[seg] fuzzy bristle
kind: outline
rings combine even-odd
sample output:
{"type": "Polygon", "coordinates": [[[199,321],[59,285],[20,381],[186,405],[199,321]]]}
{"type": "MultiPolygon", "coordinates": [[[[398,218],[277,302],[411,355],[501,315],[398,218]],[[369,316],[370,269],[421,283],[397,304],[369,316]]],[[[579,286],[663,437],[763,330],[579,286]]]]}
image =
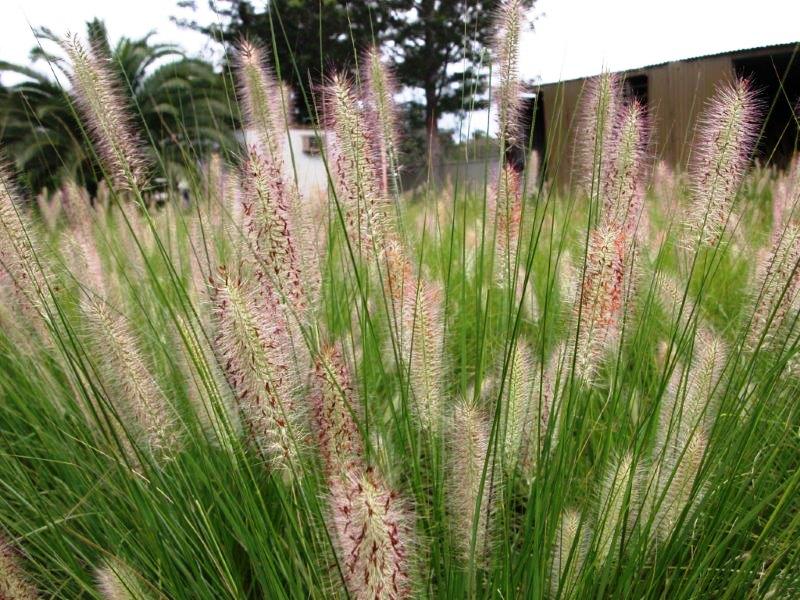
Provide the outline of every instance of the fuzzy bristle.
{"type": "Polygon", "coordinates": [[[28,580],[19,565],[19,558],[16,550],[4,539],[0,536],[0,597],[4,600],[35,600],[38,596],[36,589],[28,580]]]}
{"type": "Polygon", "coordinates": [[[402,321],[400,325],[400,347],[409,384],[409,390],[415,413],[422,427],[435,432],[439,430],[443,407],[443,368],[445,332],[442,314],[442,291],[440,285],[422,278],[416,285],[406,285],[404,291],[402,321]]]}
{"type": "Polygon", "coordinates": [[[342,209],[349,235],[359,252],[371,252],[373,257],[379,256],[386,241],[386,232],[389,227],[388,201],[381,189],[373,142],[374,133],[368,126],[367,120],[359,104],[351,83],[343,76],[335,74],[325,89],[325,111],[328,124],[327,143],[336,184],[336,199],[342,209]]]}
{"type": "Polygon", "coordinates": [[[44,334],[43,326],[48,320],[49,314],[46,309],[47,287],[46,267],[38,251],[39,241],[19,198],[17,189],[4,163],[0,157],[0,272],[10,284],[16,301],[16,307],[22,312],[33,327],[44,334]]]}
{"type": "Polygon", "coordinates": [[[378,160],[381,188],[385,194],[399,195],[399,142],[398,138],[399,120],[394,100],[397,86],[392,73],[387,65],[382,61],[379,47],[372,46],[368,49],[363,58],[364,69],[363,78],[366,90],[364,95],[367,121],[373,134],[373,141],[378,160]]]}
{"type": "Polygon", "coordinates": [[[336,345],[323,349],[315,364],[314,377],[315,383],[311,398],[312,416],[317,441],[326,471],[330,476],[343,472],[357,472],[363,469],[364,451],[360,432],[354,418],[360,408],[353,383],[341,349],[336,345]]]}
{"type": "Polygon", "coordinates": [[[293,232],[295,221],[292,217],[292,203],[285,180],[275,164],[265,159],[252,148],[242,169],[244,225],[252,247],[257,276],[265,278],[263,284],[273,288],[295,312],[297,317],[302,320],[306,318],[311,307],[310,295],[307,291],[308,283],[316,276],[306,273],[317,265],[303,263],[297,237],[293,232]]]}
{"type": "Polygon", "coordinates": [[[708,425],[713,417],[713,395],[721,376],[726,356],[726,349],[722,341],[709,330],[701,329],[695,339],[694,357],[684,382],[681,369],[677,368],[661,404],[656,442],[653,451],[652,468],[641,474],[637,487],[642,493],[642,513],[640,519],[641,525],[650,527],[651,536],[662,543],[673,533],[684,510],[690,515],[703,493],[702,485],[696,487],[696,480],[708,443],[708,425]]]}
{"type": "Polygon", "coordinates": [[[644,202],[645,153],[647,142],[647,127],[644,107],[636,100],[622,107],[617,116],[611,136],[609,148],[604,149],[606,166],[603,170],[601,184],[601,196],[603,203],[603,212],[602,217],[607,224],[624,228],[631,233],[637,229],[644,202]]]}
{"type": "Polygon", "coordinates": [[[121,416],[133,430],[134,434],[153,455],[162,458],[167,458],[175,454],[181,445],[180,433],[173,408],[155,380],[127,320],[110,306],[106,300],[87,292],[82,299],[81,307],[86,319],[91,341],[98,349],[101,376],[113,391],[113,399],[121,416]]]}
{"type": "Polygon", "coordinates": [[[270,163],[277,165],[280,171],[283,161],[283,149],[288,130],[287,116],[288,112],[287,100],[266,62],[264,50],[259,46],[249,41],[242,41],[238,46],[236,56],[236,74],[240,94],[239,101],[243,111],[247,127],[254,132],[259,143],[258,149],[270,163]]]}
{"type": "Polygon", "coordinates": [[[101,49],[95,48],[88,51],[76,36],[69,35],[62,44],[68,55],[72,65],[71,81],[77,106],[86,124],[107,173],[118,190],[141,189],[146,181],[146,163],[141,143],[132,126],[132,118],[109,57],[101,49]]]}
{"type": "Polygon", "coordinates": [[[596,558],[599,563],[603,563],[618,547],[623,534],[626,511],[626,507],[632,502],[634,466],[631,454],[626,454],[613,463],[607,471],[603,479],[597,518],[596,533],[596,558]]]}
{"type": "Polygon", "coordinates": [[[792,310],[800,293],[800,226],[788,223],[774,242],[768,254],[758,265],[755,286],[753,292],[755,307],[745,346],[751,352],[756,350],[761,345],[772,346],[774,342],[782,340],[793,319],[792,310]]]}
{"type": "Polygon", "coordinates": [[[484,467],[489,449],[489,424],[480,410],[468,400],[462,400],[455,404],[448,429],[449,467],[449,494],[453,534],[459,552],[463,560],[469,562],[474,552],[475,562],[480,565],[486,560],[488,554],[493,512],[495,507],[494,496],[497,492],[496,483],[492,480],[493,467],[490,460],[484,478],[484,467]]]}
{"type": "Polygon", "coordinates": [[[513,470],[524,450],[523,446],[527,436],[536,425],[534,421],[533,406],[534,398],[538,398],[538,389],[534,389],[537,372],[537,368],[530,348],[523,341],[518,340],[512,355],[501,401],[501,405],[503,412],[501,416],[503,451],[504,459],[507,467],[513,470]]]}
{"type": "Polygon", "coordinates": [[[487,204],[487,211],[494,224],[495,248],[495,281],[499,286],[510,285],[517,271],[517,258],[522,218],[522,202],[520,174],[509,165],[506,165],[499,174],[497,183],[489,196],[487,204]]]}
{"type": "Polygon", "coordinates": [[[612,349],[618,341],[622,316],[624,287],[626,236],[623,230],[609,227],[601,227],[592,231],[588,244],[585,271],[578,303],[575,308],[578,321],[576,360],[575,370],[578,377],[588,384],[593,382],[597,372],[600,359],[612,349]]]}
{"type": "Polygon", "coordinates": [[[306,370],[297,359],[285,313],[274,296],[258,292],[245,275],[229,275],[222,269],[214,282],[211,295],[216,333],[213,343],[226,377],[237,396],[237,404],[253,444],[276,469],[293,475],[299,467],[298,456],[304,437],[300,416],[300,395],[303,385],[300,373],[306,370]]]}
{"type": "Polygon", "coordinates": [[[734,199],[749,162],[758,131],[759,114],[758,101],[750,83],[746,80],[738,79],[732,84],[723,84],[709,103],[700,119],[690,172],[692,191],[692,203],[686,224],[693,237],[691,242],[706,245],[716,244],[721,238],[729,219],[734,199]]]}
{"type": "Polygon", "coordinates": [[[561,517],[551,553],[550,582],[551,597],[570,598],[576,581],[584,567],[588,550],[586,540],[588,538],[586,525],[582,521],[581,515],[576,510],[567,510],[561,517]]]}
{"type": "Polygon", "coordinates": [[[288,127],[289,102],[288,91],[283,89],[267,66],[264,50],[247,40],[239,44],[237,55],[237,76],[240,92],[240,101],[248,129],[254,133],[257,143],[249,149],[241,172],[243,221],[250,238],[258,265],[257,270],[272,280],[272,284],[287,300],[300,320],[306,320],[310,309],[316,306],[320,287],[318,260],[307,212],[302,202],[295,178],[290,175],[284,157],[288,127]]]}
{"type": "Polygon", "coordinates": [[[350,597],[359,600],[398,600],[412,596],[413,515],[398,494],[386,485],[375,472],[369,471],[362,474],[346,476],[333,483],[330,500],[333,524],[332,528],[342,571],[350,597]]]}
{"type": "Polygon", "coordinates": [[[590,80],[584,92],[583,107],[576,133],[577,155],[577,168],[580,173],[584,190],[587,195],[594,196],[599,193],[600,182],[604,179],[603,170],[607,163],[607,151],[612,145],[612,137],[621,100],[621,83],[618,75],[606,72],[590,80]]]}
{"type": "Polygon", "coordinates": [[[137,575],[130,566],[117,559],[110,559],[97,569],[95,576],[98,588],[104,600],[145,600],[151,597],[145,590],[137,575]]]}
{"type": "Polygon", "coordinates": [[[683,449],[658,465],[656,469],[657,483],[654,494],[656,507],[652,518],[651,535],[661,542],[668,540],[678,526],[682,515],[690,515],[702,496],[702,489],[695,490],[696,481],[708,444],[706,434],[702,431],[697,431],[683,449]]]}
{"type": "Polygon", "coordinates": [[[499,129],[498,135],[503,147],[526,142],[519,139],[521,127],[520,115],[522,106],[521,87],[519,76],[519,62],[520,40],[524,15],[522,0],[503,0],[497,11],[493,47],[495,77],[499,81],[493,94],[496,106],[499,129]]]}

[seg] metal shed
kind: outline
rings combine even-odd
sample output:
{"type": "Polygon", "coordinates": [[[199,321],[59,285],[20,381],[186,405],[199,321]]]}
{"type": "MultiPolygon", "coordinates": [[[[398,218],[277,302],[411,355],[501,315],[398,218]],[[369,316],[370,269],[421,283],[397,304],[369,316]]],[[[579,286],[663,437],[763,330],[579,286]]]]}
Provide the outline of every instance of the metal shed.
{"type": "MultiPolygon", "coordinates": [[[[646,105],[651,121],[654,154],[675,167],[684,167],[689,157],[695,123],[705,104],[721,81],[730,81],[734,76],[749,77],[761,96],[766,119],[757,152],[760,159],[783,164],[798,146],[798,118],[795,111],[800,101],[800,42],[728,52],[652,65],[620,72],[625,96],[638,98],[646,105]]],[[[548,176],[561,183],[569,184],[572,172],[575,124],[579,114],[581,99],[588,77],[532,86],[525,117],[531,148],[539,152],[548,176]]]]}

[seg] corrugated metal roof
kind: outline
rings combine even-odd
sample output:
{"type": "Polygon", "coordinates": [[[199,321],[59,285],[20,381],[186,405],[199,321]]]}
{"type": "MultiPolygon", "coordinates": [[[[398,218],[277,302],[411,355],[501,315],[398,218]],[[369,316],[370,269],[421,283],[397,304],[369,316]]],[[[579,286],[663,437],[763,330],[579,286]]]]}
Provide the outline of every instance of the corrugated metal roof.
{"type": "MultiPolygon", "coordinates": [[[[725,51],[681,59],[673,60],[650,64],[643,66],[614,71],[615,73],[626,74],[636,73],[663,66],[671,63],[686,62],[691,62],[727,56],[734,58],[745,56],[752,54],[776,52],[793,52],[798,54],[797,60],[800,60],[800,41],[794,42],[773,44],[743,49],[725,51]]],[[[578,81],[591,78],[595,75],[586,75],[588,76],[538,83],[528,85],[529,89],[533,89],[573,81],[578,81]]]]}

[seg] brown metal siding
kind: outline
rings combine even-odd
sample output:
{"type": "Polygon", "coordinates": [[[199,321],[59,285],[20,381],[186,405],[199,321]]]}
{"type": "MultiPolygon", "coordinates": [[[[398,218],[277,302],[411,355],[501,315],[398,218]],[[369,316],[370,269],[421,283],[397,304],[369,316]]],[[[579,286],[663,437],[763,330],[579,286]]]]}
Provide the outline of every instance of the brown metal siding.
{"type": "MultiPolygon", "coordinates": [[[[695,123],[706,102],[712,95],[719,82],[732,80],[733,74],[733,63],[730,55],[669,63],[626,73],[626,75],[648,75],[648,86],[649,108],[652,120],[653,149],[656,156],[675,166],[685,166],[689,158],[695,123]]],[[[574,176],[574,135],[581,104],[581,99],[587,79],[578,79],[539,87],[543,97],[549,176],[562,185],[570,185],[574,176]]]]}
{"type": "Polygon", "coordinates": [[[665,64],[647,71],[650,94],[650,108],[653,121],[654,148],[657,156],[675,166],[685,166],[689,158],[696,122],[706,103],[713,95],[718,84],[723,81],[730,81],[733,76],[732,60],[729,56],[711,58],[700,61],[684,61],[665,64]]]}

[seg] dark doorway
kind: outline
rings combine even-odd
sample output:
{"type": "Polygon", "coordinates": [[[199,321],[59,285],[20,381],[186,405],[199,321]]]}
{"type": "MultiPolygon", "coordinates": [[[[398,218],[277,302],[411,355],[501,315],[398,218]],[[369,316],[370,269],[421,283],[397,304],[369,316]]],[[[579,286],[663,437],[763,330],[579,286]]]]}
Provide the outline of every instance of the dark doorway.
{"type": "Polygon", "coordinates": [[[798,133],[797,118],[794,112],[800,100],[800,54],[791,51],[748,58],[734,59],[734,68],[737,76],[750,78],[763,103],[766,120],[757,150],[757,155],[761,160],[768,161],[781,167],[786,165],[794,152],[798,147],[798,133]]]}
{"type": "Polygon", "coordinates": [[[521,114],[521,121],[520,142],[508,149],[507,159],[520,173],[525,169],[527,159],[533,150],[538,153],[540,163],[539,176],[543,174],[546,145],[544,107],[541,91],[524,97],[521,114]]]}
{"type": "Polygon", "coordinates": [[[647,110],[649,98],[648,89],[648,79],[647,75],[633,75],[624,77],[623,86],[623,97],[625,101],[629,101],[638,100],[644,109],[647,110]]]}

